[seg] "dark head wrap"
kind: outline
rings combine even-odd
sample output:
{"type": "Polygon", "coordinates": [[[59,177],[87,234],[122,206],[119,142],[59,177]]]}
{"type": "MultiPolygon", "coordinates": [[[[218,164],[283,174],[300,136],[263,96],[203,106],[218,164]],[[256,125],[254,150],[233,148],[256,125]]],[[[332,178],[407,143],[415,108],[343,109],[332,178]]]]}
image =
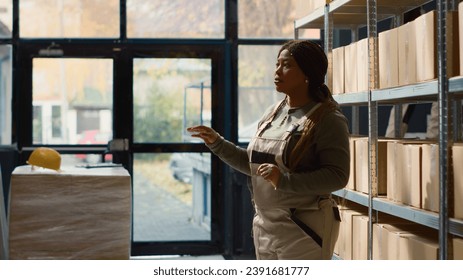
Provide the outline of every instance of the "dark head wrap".
{"type": "Polygon", "coordinates": [[[324,83],[325,77],[327,72],[328,62],[327,56],[321,46],[311,41],[305,40],[290,40],[283,45],[280,50],[279,53],[284,50],[288,50],[297,63],[299,67],[307,77],[309,81],[308,92],[311,99],[316,102],[322,102],[332,98],[331,93],[327,86],[324,83]]]}

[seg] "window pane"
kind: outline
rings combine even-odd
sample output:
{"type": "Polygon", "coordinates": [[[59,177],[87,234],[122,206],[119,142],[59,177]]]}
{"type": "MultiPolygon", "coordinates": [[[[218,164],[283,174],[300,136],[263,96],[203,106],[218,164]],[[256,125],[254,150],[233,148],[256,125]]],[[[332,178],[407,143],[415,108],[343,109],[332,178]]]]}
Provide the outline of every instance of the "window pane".
{"type": "Polygon", "coordinates": [[[12,34],[12,0],[0,0],[0,38],[11,38],[12,34]]]}
{"type": "Polygon", "coordinates": [[[178,153],[174,154],[138,154],[134,155],[133,199],[134,203],[133,212],[133,241],[179,241],[210,240],[211,203],[210,202],[211,194],[210,173],[211,159],[210,154],[192,153],[178,153]]]}
{"type": "Polygon", "coordinates": [[[275,91],[274,82],[274,73],[277,56],[280,46],[246,46],[240,45],[238,51],[238,74],[239,98],[238,133],[240,142],[247,142],[255,133],[257,128],[257,124],[266,109],[278,100],[283,99],[283,94],[275,91]]]}
{"type": "Polygon", "coordinates": [[[11,110],[12,102],[12,66],[11,49],[12,49],[10,45],[0,45],[0,145],[8,145],[12,144],[12,114],[11,110]]]}
{"type": "Polygon", "coordinates": [[[185,58],[183,59],[134,59],[134,80],[133,84],[134,94],[134,142],[177,142],[192,141],[191,137],[185,134],[185,127],[202,124],[210,125],[211,111],[211,88],[210,84],[211,68],[209,59],[193,59],[185,58]]]}
{"type": "Polygon", "coordinates": [[[225,19],[224,6],[224,0],[178,0],[174,1],[156,0],[147,1],[145,0],[127,0],[127,36],[130,38],[224,38],[224,23],[225,19]]]}
{"type": "Polygon", "coordinates": [[[119,37],[120,32],[119,0],[21,0],[19,9],[20,13],[20,37],[26,37],[45,38],[49,37],[56,38],[84,38],[101,37],[112,38],[119,37]]]}
{"type": "MultiPolygon", "coordinates": [[[[241,38],[294,38],[294,21],[304,16],[308,13],[308,9],[307,0],[240,0],[238,4],[238,36],[241,38]]],[[[300,30],[298,38],[305,38],[320,39],[320,31],[317,29],[300,30]]]]}
{"type": "Polygon", "coordinates": [[[113,61],[109,59],[38,58],[34,58],[33,64],[33,144],[106,144],[112,137],[112,87],[113,61]]]}

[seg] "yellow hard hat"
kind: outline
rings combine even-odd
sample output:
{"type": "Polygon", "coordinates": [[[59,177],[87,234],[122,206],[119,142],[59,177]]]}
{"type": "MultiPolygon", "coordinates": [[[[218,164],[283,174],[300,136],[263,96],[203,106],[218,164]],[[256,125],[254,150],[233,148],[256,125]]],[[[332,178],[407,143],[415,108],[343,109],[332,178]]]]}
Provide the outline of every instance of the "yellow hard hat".
{"type": "Polygon", "coordinates": [[[60,170],[61,161],[61,157],[59,153],[55,150],[50,148],[43,147],[39,147],[34,150],[29,157],[27,163],[31,165],[55,170],[60,170]]]}

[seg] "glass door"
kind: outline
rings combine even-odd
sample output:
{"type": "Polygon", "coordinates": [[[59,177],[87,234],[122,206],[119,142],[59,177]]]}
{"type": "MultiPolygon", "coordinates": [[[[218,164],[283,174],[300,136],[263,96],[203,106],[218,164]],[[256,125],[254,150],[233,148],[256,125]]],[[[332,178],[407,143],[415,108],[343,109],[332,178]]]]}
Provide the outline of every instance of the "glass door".
{"type": "Polygon", "coordinates": [[[217,69],[218,57],[216,50],[208,53],[203,51],[202,55],[179,51],[168,57],[151,53],[136,52],[132,59],[133,91],[133,210],[132,255],[220,254],[221,235],[214,224],[220,211],[219,206],[219,191],[214,186],[213,166],[218,170],[217,164],[213,164],[211,153],[204,144],[187,133],[186,128],[195,125],[213,126],[213,102],[217,97],[216,87],[217,79],[213,69],[217,69]]]}
{"type": "MultiPolygon", "coordinates": [[[[134,153],[133,168],[133,242],[211,241],[211,207],[210,203],[211,183],[211,157],[209,153],[187,152],[134,153]]],[[[186,127],[201,124],[211,126],[211,59],[175,58],[135,58],[133,64],[133,81],[134,143],[147,144],[190,144],[198,142],[186,133],[186,127]]]]}

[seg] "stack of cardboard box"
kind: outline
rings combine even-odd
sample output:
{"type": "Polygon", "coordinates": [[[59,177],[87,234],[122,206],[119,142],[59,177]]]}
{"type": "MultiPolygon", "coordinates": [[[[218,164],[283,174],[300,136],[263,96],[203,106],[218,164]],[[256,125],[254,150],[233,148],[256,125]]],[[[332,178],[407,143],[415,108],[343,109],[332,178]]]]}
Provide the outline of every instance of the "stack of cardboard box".
{"type": "MultiPolygon", "coordinates": [[[[387,88],[406,85],[433,80],[437,78],[437,18],[436,11],[432,11],[418,17],[415,20],[378,34],[379,88],[387,88]]],[[[333,86],[332,90],[333,94],[349,93],[366,91],[368,87],[368,39],[365,38],[346,46],[333,49],[333,59],[332,66],[333,86]]],[[[463,46],[459,42],[459,25],[463,25],[462,19],[460,19],[457,11],[449,11],[447,15],[447,24],[446,28],[447,34],[447,74],[449,78],[460,75],[460,70],[463,60],[459,54],[463,46]]],[[[460,10],[463,9],[460,2],[460,10]]]]}

